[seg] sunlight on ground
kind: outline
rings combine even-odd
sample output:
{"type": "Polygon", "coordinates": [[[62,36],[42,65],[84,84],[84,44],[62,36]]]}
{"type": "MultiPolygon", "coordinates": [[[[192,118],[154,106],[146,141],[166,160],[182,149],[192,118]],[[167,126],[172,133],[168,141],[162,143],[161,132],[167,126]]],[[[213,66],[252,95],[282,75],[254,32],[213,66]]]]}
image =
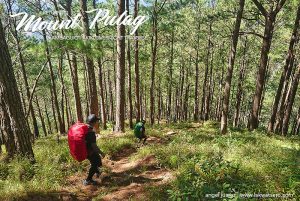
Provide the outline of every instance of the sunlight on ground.
{"type": "MultiPolygon", "coordinates": [[[[218,123],[210,121],[203,124],[188,123],[156,125],[152,128],[147,128],[146,132],[149,137],[149,143],[144,146],[137,146],[137,141],[129,128],[125,134],[115,136],[111,130],[101,131],[100,137],[97,142],[99,146],[109,157],[117,154],[121,154],[123,150],[133,148],[136,152],[128,156],[128,163],[134,163],[153,154],[162,168],[166,168],[178,176],[175,180],[158,188],[147,187],[145,192],[152,196],[151,199],[155,199],[161,196],[165,198],[178,198],[189,197],[192,201],[194,196],[203,196],[207,193],[215,193],[221,191],[230,192],[234,189],[243,192],[292,193],[296,195],[300,190],[299,175],[299,159],[300,155],[299,146],[299,137],[268,136],[259,131],[249,132],[245,130],[231,130],[229,135],[220,135],[218,123]]],[[[55,136],[50,136],[36,141],[34,151],[37,162],[33,167],[24,159],[17,158],[7,164],[0,162],[0,196],[11,198],[24,196],[28,192],[33,192],[43,194],[54,191],[59,191],[63,187],[68,187],[67,177],[75,174],[84,175],[89,164],[87,160],[80,164],[70,157],[66,137],[61,138],[60,143],[57,143],[55,136]]],[[[118,187],[113,186],[102,189],[96,197],[101,198],[118,187]]]]}

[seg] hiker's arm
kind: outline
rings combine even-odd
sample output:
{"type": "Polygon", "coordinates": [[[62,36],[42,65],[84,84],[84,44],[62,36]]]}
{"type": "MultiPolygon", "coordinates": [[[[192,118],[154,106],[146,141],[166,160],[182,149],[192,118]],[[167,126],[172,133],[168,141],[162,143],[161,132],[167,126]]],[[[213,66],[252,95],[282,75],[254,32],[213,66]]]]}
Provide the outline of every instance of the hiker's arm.
{"type": "Polygon", "coordinates": [[[142,134],[145,135],[145,127],[143,125],[142,130],[142,134]]]}
{"type": "Polygon", "coordinates": [[[96,143],[92,143],[91,145],[94,152],[101,155],[103,158],[105,155],[99,148],[96,143]]]}

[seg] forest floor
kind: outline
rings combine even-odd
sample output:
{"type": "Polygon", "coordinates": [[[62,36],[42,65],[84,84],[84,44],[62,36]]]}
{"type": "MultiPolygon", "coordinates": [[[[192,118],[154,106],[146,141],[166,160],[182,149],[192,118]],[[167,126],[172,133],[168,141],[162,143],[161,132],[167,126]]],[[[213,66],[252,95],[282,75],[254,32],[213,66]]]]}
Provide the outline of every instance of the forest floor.
{"type": "MultiPolygon", "coordinates": [[[[147,195],[145,188],[163,185],[173,179],[174,177],[169,169],[161,167],[154,155],[150,155],[146,156],[141,159],[134,160],[130,159],[137,153],[138,146],[137,148],[131,147],[124,147],[124,148],[108,158],[103,158],[103,171],[99,179],[95,179],[99,184],[95,186],[83,186],[82,182],[86,177],[86,173],[81,173],[73,175],[68,178],[68,183],[71,185],[64,187],[64,191],[76,195],[78,200],[90,200],[94,197],[97,199],[108,201],[113,200],[147,200],[147,195]]],[[[146,144],[159,144],[164,142],[161,138],[153,137],[149,137],[146,144]]],[[[73,198],[67,195],[64,200],[72,200],[73,198]]]]}
{"type": "Polygon", "coordinates": [[[127,130],[125,134],[114,134],[109,130],[101,132],[97,139],[97,144],[106,155],[103,161],[102,175],[95,179],[99,184],[95,186],[85,186],[81,183],[85,178],[90,164],[87,160],[80,163],[73,160],[70,156],[67,142],[64,136],[58,144],[54,135],[36,140],[34,147],[34,151],[37,162],[34,166],[22,158],[17,158],[8,163],[0,162],[0,200],[24,200],[28,201],[49,200],[165,200],[187,199],[192,200],[216,200],[219,192],[235,194],[230,200],[235,200],[242,193],[275,193],[289,196],[287,200],[298,200],[300,192],[300,153],[299,136],[286,137],[273,135],[269,137],[262,129],[252,132],[242,129],[231,129],[228,135],[219,135],[219,124],[215,122],[207,122],[203,123],[184,123],[156,125],[152,127],[146,127],[146,132],[149,137],[145,145],[138,144],[131,130],[127,130]]]}

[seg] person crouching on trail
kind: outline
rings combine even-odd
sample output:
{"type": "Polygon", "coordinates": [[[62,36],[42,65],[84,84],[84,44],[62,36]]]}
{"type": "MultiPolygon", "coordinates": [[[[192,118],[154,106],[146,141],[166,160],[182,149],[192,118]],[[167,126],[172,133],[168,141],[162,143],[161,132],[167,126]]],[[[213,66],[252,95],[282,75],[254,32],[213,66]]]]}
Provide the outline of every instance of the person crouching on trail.
{"type": "Polygon", "coordinates": [[[104,153],[100,150],[96,143],[96,134],[94,130],[94,127],[99,120],[101,120],[94,114],[92,114],[88,116],[87,121],[88,128],[88,132],[85,139],[87,148],[88,155],[87,157],[90,162],[91,165],[88,174],[87,178],[83,182],[84,185],[95,185],[98,183],[91,178],[93,177],[95,173],[97,178],[99,178],[100,174],[99,167],[103,165],[102,164],[101,158],[99,154],[101,154],[103,158],[104,157],[104,153]]]}
{"type": "Polygon", "coordinates": [[[143,142],[144,145],[146,140],[147,140],[147,136],[145,134],[145,125],[146,121],[145,120],[141,120],[143,121],[139,122],[135,125],[134,132],[135,138],[136,136],[139,140],[139,144],[142,140],[143,139],[144,139],[143,142]]]}

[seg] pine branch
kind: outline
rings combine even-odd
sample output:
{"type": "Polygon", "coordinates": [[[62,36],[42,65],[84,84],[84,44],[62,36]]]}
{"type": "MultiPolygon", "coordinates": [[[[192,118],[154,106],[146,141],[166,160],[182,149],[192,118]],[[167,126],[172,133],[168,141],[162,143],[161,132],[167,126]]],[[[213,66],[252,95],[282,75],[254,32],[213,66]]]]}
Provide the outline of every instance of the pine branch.
{"type": "MultiPolygon", "coordinates": [[[[254,4],[255,4],[262,14],[263,16],[267,17],[268,16],[268,12],[267,11],[263,6],[258,0],[252,0],[254,4]]],[[[286,0],[282,0],[284,1],[286,0]]]]}
{"type": "Polygon", "coordinates": [[[287,0],[280,0],[276,7],[275,12],[276,13],[278,13],[282,8],[286,1],[287,0]]]}

